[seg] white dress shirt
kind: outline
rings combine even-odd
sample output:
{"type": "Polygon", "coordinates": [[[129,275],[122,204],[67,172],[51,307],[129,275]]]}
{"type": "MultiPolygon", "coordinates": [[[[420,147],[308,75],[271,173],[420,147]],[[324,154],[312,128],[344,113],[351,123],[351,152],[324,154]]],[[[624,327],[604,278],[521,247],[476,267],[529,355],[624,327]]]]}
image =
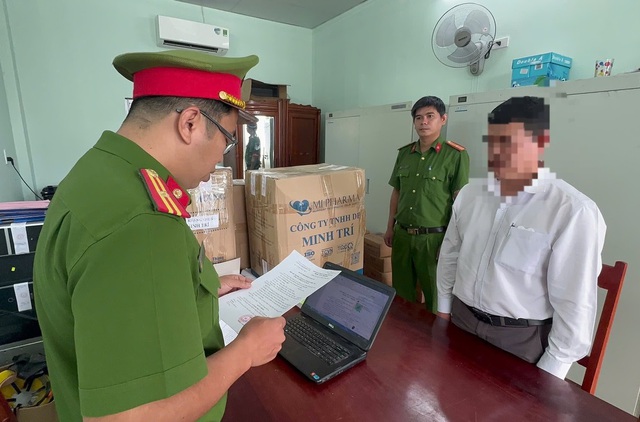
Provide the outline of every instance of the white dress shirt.
{"type": "Polygon", "coordinates": [[[601,256],[606,230],[606,225],[596,204],[586,196],[564,181],[557,179],[546,169],[540,169],[537,180],[514,197],[500,197],[500,184],[490,172],[488,179],[473,179],[459,193],[454,203],[452,215],[440,252],[437,271],[438,311],[450,314],[453,294],[466,304],[495,315],[540,320],[552,317],[553,323],[549,338],[549,344],[537,366],[560,378],[565,377],[572,363],[586,355],[590,349],[597,308],[597,278],[602,266],[601,256]]]}

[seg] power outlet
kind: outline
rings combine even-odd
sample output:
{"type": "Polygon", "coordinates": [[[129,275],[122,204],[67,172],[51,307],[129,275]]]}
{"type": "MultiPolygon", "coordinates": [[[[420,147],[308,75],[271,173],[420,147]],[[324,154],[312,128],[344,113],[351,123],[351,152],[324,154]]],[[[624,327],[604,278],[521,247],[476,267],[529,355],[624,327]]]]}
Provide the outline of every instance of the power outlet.
{"type": "Polygon", "coordinates": [[[496,50],[508,47],[510,38],[509,36],[504,36],[506,37],[496,38],[494,41],[492,48],[492,50],[496,50]]]}

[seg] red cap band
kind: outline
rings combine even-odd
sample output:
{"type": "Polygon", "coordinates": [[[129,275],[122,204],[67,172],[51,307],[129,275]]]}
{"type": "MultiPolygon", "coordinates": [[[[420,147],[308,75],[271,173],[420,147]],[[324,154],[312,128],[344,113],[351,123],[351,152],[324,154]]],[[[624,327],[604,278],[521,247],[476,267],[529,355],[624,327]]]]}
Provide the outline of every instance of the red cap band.
{"type": "Polygon", "coordinates": [[[186,68],[162,67],[155,67],[138,71],[133,74],[133,98],[148,96],[163,96],[204,98],[220,100],[220,92],[222,91],[236,98],[241,98],[241,79],[234,75],[226,73],[214,73],[206,71],[186,68]]]}

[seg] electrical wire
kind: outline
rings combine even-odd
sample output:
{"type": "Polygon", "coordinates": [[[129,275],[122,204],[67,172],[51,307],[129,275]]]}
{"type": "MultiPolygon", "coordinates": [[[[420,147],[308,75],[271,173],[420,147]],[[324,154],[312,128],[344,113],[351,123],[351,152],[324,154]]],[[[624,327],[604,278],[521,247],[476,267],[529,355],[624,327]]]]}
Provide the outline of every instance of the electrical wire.
{"type": "Polygon", "coordinates": [[[18,175],[25,185],[28,187],[38,200],[43,200],[43,198],[38,195],[29,185],[22,176],[16,167],[12,158],[9,158],[8,161],[10,161],[11,164],[18,175]]]}

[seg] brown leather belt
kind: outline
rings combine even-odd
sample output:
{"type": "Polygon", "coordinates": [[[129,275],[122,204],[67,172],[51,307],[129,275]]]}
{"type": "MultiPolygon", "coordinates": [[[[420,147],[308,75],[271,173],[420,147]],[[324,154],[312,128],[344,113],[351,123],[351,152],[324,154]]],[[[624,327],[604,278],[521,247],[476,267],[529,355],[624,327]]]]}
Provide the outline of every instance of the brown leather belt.
{"type": "Polygon", "coordinates": [[[402,225],[398,225],[404,230],[407,231],[408,234],[413,235],[425,234],[444,233],[447,227],[446,226],[436,227],[410,227],[402,225]]]}
{"type": "Polygon", "coordinates": [[[552,324],[552,317],[544,320],[516,319],[494,315],[485,312],[465,304],[467,307],[479,321],[495,326],[512,327],[522,327],[539,326],[552,324]]]}

